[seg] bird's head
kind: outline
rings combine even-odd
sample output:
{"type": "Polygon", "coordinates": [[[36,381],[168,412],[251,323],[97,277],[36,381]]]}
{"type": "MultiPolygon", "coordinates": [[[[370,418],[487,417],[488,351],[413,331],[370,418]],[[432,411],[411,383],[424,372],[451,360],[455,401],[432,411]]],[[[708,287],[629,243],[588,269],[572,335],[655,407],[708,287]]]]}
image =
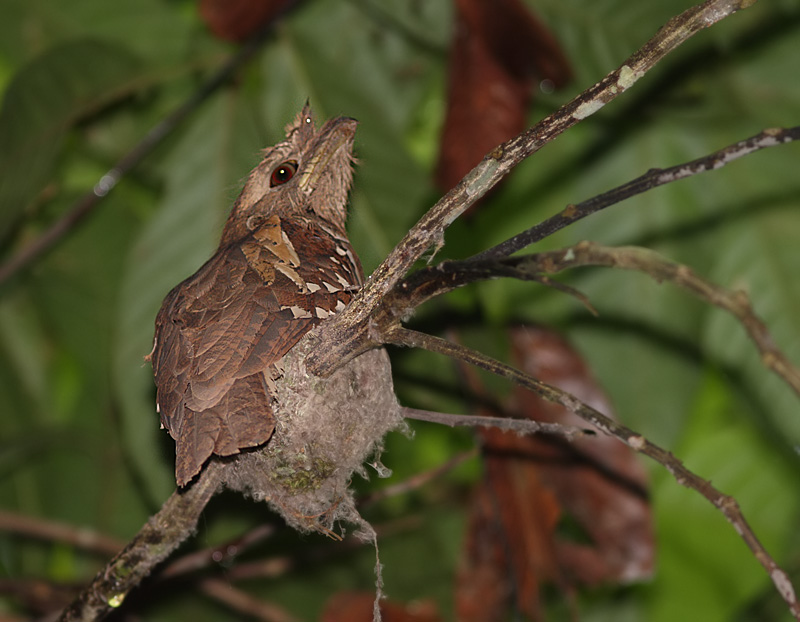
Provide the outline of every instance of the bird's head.
{"type": "Polygon", "coordinates": [[[263,159],[251,173],[227,220],[220,245],[224,247],[246,236],[268,217],[276,214],[282,217],[302,215],[323,219],[341,234],[345,233],[347,198],[352,179],[353,143],[357,123],[353,118],[339,117],[328,120],[317,130],[310,107],[307,103],[293,123],[287,126],[285,140],[265,150],[263,159]]]}

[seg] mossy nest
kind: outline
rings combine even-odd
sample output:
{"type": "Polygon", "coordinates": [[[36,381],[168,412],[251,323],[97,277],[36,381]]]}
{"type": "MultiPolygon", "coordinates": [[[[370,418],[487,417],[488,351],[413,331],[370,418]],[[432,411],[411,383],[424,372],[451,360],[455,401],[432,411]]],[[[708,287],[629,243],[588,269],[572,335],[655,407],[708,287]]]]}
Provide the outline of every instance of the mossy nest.
{"type": "Polygon", "coordinates": [[[401,426],[403,422],[393,388],[390,363],[385,349],[377,349],[366,352],[338,370],[329,378],[317,377],[307,373],[304,362],[306,355],[318,342],[305,338],[281,362],[282,376],[276,380],[275,433],[266,445],[224,460],[231,462],[224,480],[228,487],[245,493],[258,500],[265,500],[294,528],[303,532],[316,531],[331,534],[336,523],[343,521],[356,525],[366,537],[373,537],[372,531],[358,513],[349,486],[353,473],[367,477],[364,462],[372,456],[379,476],[387,472],[378,461],[386,432],[401,426]]]}

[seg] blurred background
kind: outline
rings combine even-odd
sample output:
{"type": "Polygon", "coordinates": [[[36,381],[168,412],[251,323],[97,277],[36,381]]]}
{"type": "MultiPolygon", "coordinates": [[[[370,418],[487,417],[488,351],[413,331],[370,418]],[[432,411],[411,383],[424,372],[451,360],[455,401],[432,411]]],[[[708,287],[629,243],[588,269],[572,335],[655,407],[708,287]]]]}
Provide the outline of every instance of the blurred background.
{"type": "MultiPolygon", "coordinates": [[[[350,236],[368,274],[437,198],[495,145],[538,120],[616,67],[673,15],[691,6],[686,0],[527,0],[523,1],[325,0],[254,2],[4,0],[0,25],[0,262],[6,263],[58,220],[152,129],[185,102],[246,45],[255,52],[184,116],[170,133],[44,256],[3,279],[0,293],[0,619],[31,620],[60,608],[99,569],[115,545],[129,539],[174,489],[174,444],[158,425],[149,363],[154,317],[165,294],[211,256],[231,204],[262,148],[276,142],[307,98],[320,119],[342,114],[358,118],[356,179],[351,198],[350,236]],[[84,528],[113,539],[93,553],[74,536],[84,528]],[[32,536],[34,519],[44,521],[45,533],[32,536]]],[[[599,383],[622,422],[675,453],[687,466],[736,499],[764,545],[799,583],[800,402],[767,370],[735,321],[674,289],[632,273],[587,268],[558,278],[586,294],[600,315],[595,318],[575,299],[534,284],[492,281],[458,291],[419,310],[412,327],[453,337],[500,358],[526,356],[509,325],[534,324],[557,330],[577,351],[576,376],[564,382],[599,383]]],[[[440,258],[472,255],[564,208],[653,169],[691,160],[770,127],[796,125],[800,116],[800,1],[760,2],[692,39],[619,99],[527,160],[477,208],[449,229],[440,258]]],[[[721,170],[657,189],[577,224],[536,246],[550,249],[588,239],[604,244],[649,246],[723,286],[746,290],[785,354],[800,363],[800,146],[793,144],[756,153],[721,170]]],[[[658,464],[640,461],[649,474],[648,516],[656,536],[653,577],[627,585],[613,572],[588,586],[550,566],[537,576],[507,574],[494,619],[664,620],[789,620],[764,571],[718,512],[696,493],[680,488],[658,464]],[[536,591],[533,605],[518,596],[536,591]]],[[[468,595],[488,589],[469,582],[470,545],[494,533],[475,530],[475,488],[486,483],[486,464],[472,448],[492,444],[473,432],[414,422],[414,437],[391,434],[382,459],[393,477],[353,483],[364,497],[458,459],[458,466],[363,508],[378,531],[386,592],[397,604],[397,620],[465,619],[468,595]]],[[[156,620],[282,619],[234,605],[202,588],[200,581],[211,576],[300,620],[320,619],[359,600],[346,594],[374,590],[374,549],[290,532],[261,504],[223,494],[207,508],[197,535],[176,557],[231,541],[264,523],[275,524],[270,536],[242,554],[178,579],[153,580],[116,617],[156,620]],[[234,574],[246,562],[255,570],[234,574]]],[[[478,394],[504,404],[526,403],[503,382],[470,373],[426,352],[392,351],[398,395],[404,405],[448,412],[475,412],[478,394]]],[[[562,498],[548,536],[585,538],[587,517],[570,522],[562,498]]]]}

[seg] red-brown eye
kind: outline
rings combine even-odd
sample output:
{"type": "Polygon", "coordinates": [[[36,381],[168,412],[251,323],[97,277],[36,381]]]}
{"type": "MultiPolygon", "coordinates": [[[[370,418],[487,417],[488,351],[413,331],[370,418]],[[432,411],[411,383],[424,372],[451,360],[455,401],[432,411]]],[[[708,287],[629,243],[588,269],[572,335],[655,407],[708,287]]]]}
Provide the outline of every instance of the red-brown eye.
{"type": "Polygon", "coordinates": [[[293,160],[289,160],[278,165],[272,172],[270,176],[270,187],[281,185],[289,181],[294,175],[297,169],[297,162],[293,160]]]}

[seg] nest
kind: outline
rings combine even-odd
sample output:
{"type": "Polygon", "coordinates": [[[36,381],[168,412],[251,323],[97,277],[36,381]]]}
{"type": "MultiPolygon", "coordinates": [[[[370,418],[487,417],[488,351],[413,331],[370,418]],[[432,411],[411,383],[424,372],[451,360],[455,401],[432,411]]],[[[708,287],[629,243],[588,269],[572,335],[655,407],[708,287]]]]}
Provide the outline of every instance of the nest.
{"type": "Polygon", "coordinates": [[[226,469],[225,483],[229,487],[266,502],[294,528],[303,532],[317,531],[332,535],[336,523],[346,522],[357,526],[363,537],[374,539],[372,528],[358,515],[349,485],[353,474],[367,475],[364,463],[370,456],[379,475],[386,476],[389,472],[378,462],[385,433],[404,424],[393,388],[390,363],[385,349],[377,349],[366,352],[338,370],[330,378],[319,378],[306,372],[304,360],[311,348],[320,346],[318,341],[303,339],[281,362],[282,376],[276,380],[276,430],[266,445],[230,458],[230,468],[226,469]]]}

